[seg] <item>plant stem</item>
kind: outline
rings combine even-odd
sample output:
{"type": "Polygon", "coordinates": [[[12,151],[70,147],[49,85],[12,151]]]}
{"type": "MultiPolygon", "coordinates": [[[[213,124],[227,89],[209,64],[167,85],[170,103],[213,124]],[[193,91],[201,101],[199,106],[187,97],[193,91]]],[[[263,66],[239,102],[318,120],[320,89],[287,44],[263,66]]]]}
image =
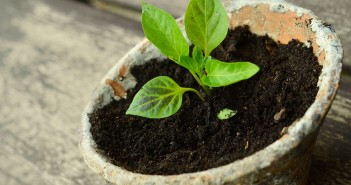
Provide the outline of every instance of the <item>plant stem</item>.
{"type": "Polygon", "coordinates": [[[209,52],[208,54],[207,50],[204,51],[205,57],[208,57],[209,56],[209,52]]]}
{"type": "Polygon", "coordinates": [[[204,89],[208,96],[209,95],[211,94],[211,90],[204,84],[202,82],[196,74],[190,71],[193,76],[199,85],[204,89]]]}
{"type": "Polygon", "coordinates": [[[202,86],[202,87],[205,91],[207,95],[211,95],[211,89],[209,88],[207,87],[209,86],[203,85],[202,86]]]}
{"type": "Polygon", "coordinates": [[[193,92],[198,95],[200,99],[204,102],[205,102],[205,101],[204,97],[200,94],[200,92],[192,88],[184,88],[185,91],[189,91],[193,92]]]}

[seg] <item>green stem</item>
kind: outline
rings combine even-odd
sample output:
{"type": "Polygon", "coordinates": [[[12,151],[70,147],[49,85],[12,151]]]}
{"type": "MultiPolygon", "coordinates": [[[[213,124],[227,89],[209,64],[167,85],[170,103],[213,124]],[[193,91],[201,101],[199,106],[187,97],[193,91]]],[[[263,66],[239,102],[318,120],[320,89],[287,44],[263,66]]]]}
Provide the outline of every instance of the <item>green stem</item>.
{"type": "Polygon", "coordinates": [[[204,51],[205,57],[208,57],[209,56],[209,52],[208,54],[207,50],[204,51]]]}
{"type": "Polygon", "coordinates": [[[200,99],[204,102],[205,102],[205,101],[204,97],[200,94],[200,92],[192,88],[184,88],[185,91],[189,91],[193,92],[198,95],[200,99]]]}
{"type": "Polygon", "coordinates": [[[204,89],[208,96],[209,95],[211,94],[211,90],[204,84],[202,82],[196,74],[190,71],[193,76],[199,85],[204,89]]]}

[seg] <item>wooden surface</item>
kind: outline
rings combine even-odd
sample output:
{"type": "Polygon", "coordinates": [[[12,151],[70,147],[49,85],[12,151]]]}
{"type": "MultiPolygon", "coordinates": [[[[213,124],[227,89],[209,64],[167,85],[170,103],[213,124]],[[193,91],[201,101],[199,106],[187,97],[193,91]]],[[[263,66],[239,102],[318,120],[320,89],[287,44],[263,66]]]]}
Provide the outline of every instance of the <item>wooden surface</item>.
{"type": "Polygon", "coordinates": [[[75,1],[63,0],[0,0],[0,126],[0,135],[2,144],[0,146],[0,185],[87,185],[108,184],[98,175],[88,169],[79,152],[78,145],[78,140],[80,124],[80,117],[92,91],[111,66],[128,50],[142,39],[139,23],[132,23],[122,18],[98,11],[84,4],[75,1]]]}
{"type": "MultiPolygon", "coordinates": [[[[107,8],[116,15],[99,11],[80,2],[68,0],[0,0],[0,134],[0,140],[4,143],[0,144],[0,184],[9,185],[77,185],[109,184],[103,178],[91,171],[85,164],[79,152],[78,145],[78,139],[80,123],[80,115],[97,83],[107,71],[124,53],[141,40],[143,36],[138,19],[139,14],[137,0],[110,0],[109,4],[99,2],[98,7],[106,10],[107,8]],[[121,1],[114,5],[111,5],[111,1],[121,1]]],[[[324,0],[289,0],[291,2],[312,10],[319,16],[334,26],[341,38],[344,46],[345,53],[342,80],[338,94],[322,128],[316,144],[310,177],[310,184],[351,184],[351,48],[351,15],[349,11],[351,1],[347,0],[328,1],[324,0]]],[[[184,6],[181,1],[171,0],[166,2],[177,2],[175,6],[163,3],[164,8],[174,10],[173,14],[180,15],[184,6]]]]}

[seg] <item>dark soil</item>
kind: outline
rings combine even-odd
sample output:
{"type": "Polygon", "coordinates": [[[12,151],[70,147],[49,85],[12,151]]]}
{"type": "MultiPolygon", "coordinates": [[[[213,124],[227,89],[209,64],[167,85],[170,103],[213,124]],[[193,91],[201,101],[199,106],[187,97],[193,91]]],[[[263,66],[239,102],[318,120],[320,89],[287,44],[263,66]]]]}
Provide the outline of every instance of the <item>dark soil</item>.
{"type": "Polygon", "coordinates": [[[136,88],[128,92],[128,99],[117,102],[113,102],[89,116],[92,126],[91,131],[99,149],[109,157],[113,164],[120,166],[131,171],[146,174],[158,174],[167,175],[200,171],[227,164],[252,154],[264,148],[281,137],[283,129],[302,116],[314,100],[318,90],[317,83],[321,68],[311,49],[294,40],[285,45],[276,43],[268,37],[259,37],[249,32],[247,28],[240,27],[230,32],[227,37],[219,47],[212,53],[213,57],[225,61],[250,61],[260,66],[260,72],[250,79],[227,87],[214,89],[211,97],[204,104],[194,93],[185,93],[182,107],[179,112],[169,118],[153,120],[134,116],[124,115],[134,96],[144,83],[156,76],[164,75],[169,76],[182,86],[201,89],[185,69],[176,65],[171,61],[158,62],[153,61],[147,65],[137,66],[131,69],[132,74],[137,78],[138,83],[136,88]],[[237,115],[227,120],[222,121],[217,119],[217,113],[224,108],[227,108],[238,111],[237,115]]]}

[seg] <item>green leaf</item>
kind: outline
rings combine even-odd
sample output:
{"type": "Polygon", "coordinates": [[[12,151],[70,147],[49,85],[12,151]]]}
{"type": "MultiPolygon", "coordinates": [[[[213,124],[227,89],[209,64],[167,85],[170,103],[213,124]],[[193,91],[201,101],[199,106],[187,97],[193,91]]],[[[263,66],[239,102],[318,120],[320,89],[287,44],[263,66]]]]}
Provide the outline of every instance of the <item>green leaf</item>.
{"type": "Polygon", "coordinates": [[[226,109],[221,110],[217,115],[218,119],[223,120],[228,119],[236,115],[237,113],[238,112],[230,109],[224,108],[226,109]]]}
{"type": "Polygon", "coordinates": [[[178,61],[181,56],[189,56],[189,47],[175,20],[171,15],[164,11],[158,8],[144,2],[142,4],[142,26],[146,37],[165,55],[174,61],[178,61]]]}
{"type": "Polygon", "coordinates": [[[218,61],[219,60],[212,60],[208,61],[205,66],[205,68],[207,75],[205,76],[201,79],[205,85],[207,85],[211,87],[216,87],[225,86],[247,79],[251,77],[259,71],[259,67],[256,65],[252,63],[248,62],[234,62],[230,63],[218,61]]]}
{"type": "Polygon", "coordinates": [[[196,73],[200,70],[201,65],[200,61],[195,60],[192,58],[188,56],[181,56],[179,61],[178,64],[184,67],[190,71],[196,73]]]}
{"type": "Polygon", "coordinates": [[[178,64],[186,68],[193,73],[197,74],[200,77],[204,76],[203,75],[204,70],[206,62],[210,60],[211,60],[211,56],[205,57],[203,54],[201,49],[195,46],[193,49],[192,53],[192,57],[186,56],[181,56],[180,61],[179,60],[178,64]]]}
{"type": "Polygon", "coordinates": [[[204,58],[203,53],[202,51],[199,47],[195,46],[193,49],[192,54],[192,58],[197,61],[204,61],[204,60],[205,56],[204,58]]]}
{"type": "Polygon", "coordinates": [[[209,56],[212,50],[218,46],[224,39],[227,34],[228,28],[228,19],[226,11],[222,5],[220,0],[191,0],[188,6],[185,16],[185,27],[187,35],[192,43],[204,51],[205,56],[209,56]]]}
{"type": "Polygon", "coordinates": [[[192,57],[196,62],[197,60],[198,65],[198,69],[197,74],[201,77],[203,76],[203,72],[205,67],[206,62],[210,60],[211,60],[211,56],[209,56],[205,57],[203,54],[202,50],[196,46],[193,49],[192,53],[192,57]]]}
{"type": "Polygon", "coordinates": [[[176,82],[169,77],[165,76],[160,76],[154,78],[145,84],[139,91],[135,96],[131,104],[126,113],[127,114],[140,116],[148,118],[163,118],[168,117],[176,113],[180,109],[182,102],[182,96],[184,92],[188,91],[192,91],[196,93],[197,91],[193,89],[180,87],[176,82]]]}
{"type": "Polygon", "coordinates": [[[211,56],[206,57],[202,55],[202,50],[195,46],[193,49],[192,56],[193,57],[185,56],[181,56],[180,61],[179,60],[178,64],[186,68],[191,72],[195,79],[197,79],[198,83],[202,86],[203,86],[203,84],[200,79],[204,76],[205,72],[204,71],[206,62],[210,60],[211,60],[211,56]]]}

